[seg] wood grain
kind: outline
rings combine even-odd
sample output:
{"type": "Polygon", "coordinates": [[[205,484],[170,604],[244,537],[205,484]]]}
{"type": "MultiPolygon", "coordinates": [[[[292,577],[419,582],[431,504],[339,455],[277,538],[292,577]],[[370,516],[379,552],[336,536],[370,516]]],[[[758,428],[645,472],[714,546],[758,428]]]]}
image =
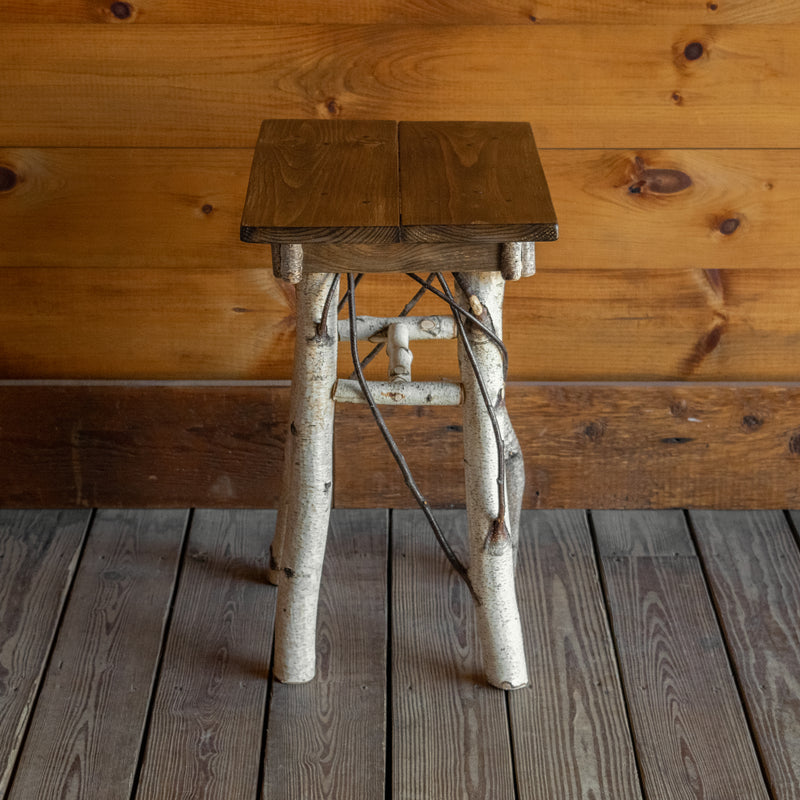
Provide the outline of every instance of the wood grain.
{"type": "Polygon", "coordinates": [[[0,347],[0,370],[5,377],[34,378],[46,376],[69,378],[194,379],[223,379],[235,375],[253,377],[290,377],[294,337],[294,292],[284,291],[269,270],[83,270],[15,269],[3,271],[3,310],[0,314],[0,329],[6,326],[7,339],[0,347]]]}
{"type": "Polygon", "coordinates": [[[188,515],[186,511],[163,512],[141,511],[112,512],[100,511],[94,521],[64,619],[8,799],[23,800],[34,797],[101,797],[113,800],[131,797],[145,724],[188,515]]]}
{"type": "Polygon", "coordinates": [[[537,23],[701,24],[762,23],[791,23],[800,21],[800,10],[794,0],[774,0],[755,4],[746,0],[729,0],[723,4],[704,4],[686,0],[642,4],[634,10],[611,0],[571,0],[567,2],[541,0],[527,6],[513,0],[434,0],[421,4],[412,0],[331,0],[323,7],[315,0],[275,0],[267,4],[244,0],[208,0],[200,6],[187,0],[171,0],[167,2],[140,0],[124,3],[124,8],[115,8],[106,0],[39,0],[35,7],[20,0],[7,0],[0,9],[0,21],[39,23],[68,22],[73,23],[86,22],[116,24],[168,24],[240,22],[263,24],[328,23],[373,24],[515,24],[527,26],[537,23]]]}
{"type": "Polygon", "coordinates": [[[76,385],[4,387],[0,392],[3,423],[2,504],[7,507],[188,507],[200,505],[274,507],[278,500],[285,431],[288,424],[288,385],[265,385],[248,387],[180,385],[116,385],[81,386],[76,385]]]}
{"type": "Polygon", "coordinates": [[[266,704],[274,608],[274,590],[264,582],[267,563],[267,531],[275,526],[274,511],[200,511],[195,512],[153,708],[153,712],[137,794],[137,798],[214,797],[256,797],[263,723],[266,704]]]}
{"type": "MultiPolygon", "coordinates": [[[[106,271],[120,267],[203,268],[246,267],[263,269],[271,267],[268,249],[251,247],[239,241],[239,227],[253,153],[252,143],[247,149],[107,148],[5,148],[0,151],[0,169],[9,170],[11,188],[0,192],[0,230],[5,244],[0,262],[4,266],[40,266],[99,267],[106,271]]],[[[255,126],[251,139],[259,132],[255,126]]]]}
{"type": "MultiPolygon", "coordinates": [[[[186,273],[187,295],[201,290],[193,273],[202,269],[270,269],[269,249],[239,242],[239,226],[253,152],[250,142],[246,148],[0,148],[0,168],[8,169],[14,186],[0,193],[0,233],[3,243],[0,265],[26,267],[154,268],[178,269],[186,273]]],[[[542,149],[540,154],[560,223],[560,242],[537,247],[540,276],[552,271],[587,271],[704,269],[708,270],[793,268],[796,260],[796,229],[800,208],[800,150],[606,150],[542,149]]],[[[581,296],[592,289],[584,284],[573,295],[581,296]]]]}
{"type": "Polygon", "coordinates": [[[526,644],[526,653],[532,684],[528,690],[509,694],[510,719],[520,800],[545,797],[560,800],[594,797],[624,800],[642,800],[622,692],[589,530],[584,512],[526,512],[522,514],[517,588],[526,644]]]}
{"type": "MultiPolygon", "coordinates": [[[[499,269],[501,244],[491,243],[424,243],[402,242],[388,245],[361,245],[343,246],[314,243],[304,246],[304,270],[308,272],[334,272],[375,273],[404,272],[427,273],[435,271],[447,272],[457,268],[462,272],[478,270],[482,271],[499,269]]],[[[396,297],[397,291],[389,291],[396,297]]],[[[405,282],[407,289],[411,285],[405,282]]],[[[396,281],[395,286],[402,282],[396,281]]]]}
{"type": "Polygon", "coordinates": [[[593,515],[611,617],[643,783],[649,800],[706,797],[768,797],[701,569],[693,550],[681,511],[631,513],[599,512],[593,515]]]}
{"type": "MultiPolygon", "coordinates": [[[[442,556],[421,512],[397,512],[393,513],[392,597],[392,799],[409,800],[424,797],[514,797],[513,778],[504,694],[486,684],[482,675],[472,600],[467,588],[442,556]]],[[[466,553],[466,516],[464,512],[443,512],[438,515],[443,530],[457,552],[466,553]]]]}
{"type": "Polygon", "coordinates": [[[311,683],[299,685],[274,684],[270,706],[264,781],[264,798],[304,799],[313,797],[360,798],[383,797],[386,761],[388,511],[338,511],[332,514],[321,587],[317,639],[317,675],[311,683]]]}
{"type": "Polygon", "coordinates": [[[80,556],[90,518],[89,511],[54,511],[0,512],[0,654],[0,796],[4,797],[35,705],[38,691],[57,631],[58,623],[72,583],[72,577],[80,556]]]}
{"type": "Polygon", "coordinates": [[[556,240],[558,233],[555,213],[530,126],[526,123],[470,122],[401,122],[398,127],[400,158],[400,184],[402,203],[402,236],[405,241],[416,242],[458,241],[495,242],[556,240]]]}
{"type": "MultiPolygon", "coordinates": [[[[274,507],[278,498],[289,397],[289,384],[75,384],[11,382],[0,385],[0,440],[4,457],[0,463],[0,496],[3,507],[137,506],[162,507],[274,507]]],[[[800,387],[796,385],[699,384],[512,384],[508,386],[508,408],[526,460],[527,483],[523,504],[529,508],[666,508],[686,505],[705,508],[800,507],[796,473],[800,442],[800,387]]],[[[413,501],[366,409],[342,405],[337,409],[335,503],[338,507],[412,507],[413,501]]],[[[423,491],[435,506],[464,505],[461,421],[458,409],[385,408],[385,415],[423,491]]]]}
{"type": "Polygon", "coordinates": [[[271,26],[231,25],[86,25],[6,24],[6,56],[0,69],[0,83],[4,88],[0,117],[6,146],[251,146],[263,118],[314,118],[533,121],[539,147],[796,147],[800,62],[796,25],[679,25],[440,26],[300,25],[271,26]]]}
{"type": "MultiPolygon", "coordinates": [[[[294,329],[294,294],[264,270],[214,270],[210,271],[7,269],[2,271],[3,291],[0,310],[0,376],[7,379],[256,380],[290,379],[294,329]]],[[[794,270],[669,271],[641,270],[552,272],[541,266],[536,276],[507,287],[504,317],[512,380],[580,381],[617,380],[794,381],[800,372],[800,350],[796,346],[796,309],[800,301],[800,282],[794,270]]],[[[394,317],[419,288],[403,276],[370,275],[359,285],[359,312],[394,317]]],[[[415,347],[414,375],[421,380],[458,377],[454,345],[432,342],[415,347]]],[[[419,305],[419,314],[448,313],[443,303],[434,298],[419,305]]],[[[387,375],[384,356],[373,362],[376,380],[387,375]]],[[[341,350],[342,378],[349,375],[350,354],[341,350]]]]}
{"type": "Polygon", "coordinates": [[[251,175],[242,218],[241,239],[248,242],[299,242],[384,243],[399,241],[400,203],[398,180],[397,125],[390,121],[330,120],[265,120],[262,124],[253,159],[251,175]]]}
{"type": "MultiPolygon", "coordinates": [[[[714,508],[792,507],[800,504],[795,472],[800,445],[797,387],[697,384],[510,384],[506,402],[520,442],[526,465],[526,486],[523,503],[525,508],[667,508],[679,506],[714,508]]],[[[457,410],[386,408],[384,417],[403,450],[419,485],[435,506],[464,504],[461,420],[457,410]]],[[[357,475],[340,466],[335,472],[335,503],[346,506],[410,506],[413,501],[394,464],[385,457],[385,447],[366,409],[350,406],[337,409],[336,438],[337,465],[361,464],[357,475]],[[363,483],[364,472],[370,475],[369,486],[363,483]]]]}
{"type": "Polygon", "coordinates": [[[800,796],[800,625],[795,612],[800,606],[800,551],[782,512],[713,512],[691,511],[690,519],[703,560],[759,749],[773,797],[794,800],[800,796]]]}

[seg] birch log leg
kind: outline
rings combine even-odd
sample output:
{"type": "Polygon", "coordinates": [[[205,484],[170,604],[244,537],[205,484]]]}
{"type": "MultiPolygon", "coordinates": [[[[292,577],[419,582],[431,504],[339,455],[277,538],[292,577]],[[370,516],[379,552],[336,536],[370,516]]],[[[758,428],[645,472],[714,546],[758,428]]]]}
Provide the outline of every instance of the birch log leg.
{"type": "Polygon", "coordinates": [[[275,678],[284,683],[303,683],[312,679],[315,672],[317,606],[333,490],[333,443],[334,403],[332,393],[336,378],[337,337],[336,332],[336,297],[330,305],[325,324],[320,325],[331,281],[338,281],[338,276],[320,273],[304,275],[297,287],[297,328],[290,415],[291,458],[287,465],[281,506],[285,527],[279,556],[275,551],[278,592],[275,629],[275,678]]]}
{"type": "MultiPolygon", "coordinates": [[[[497,346],[475,326],[466,323],[467,335],[497,416],[509,463],[514,467],[506,488],[506,517],[504,526],[497,523],[502,507],[498,484],[499,456],[492,424],[463,344],[459,341],[459,360],[464,391],[463,415],[466,495],[470,533],[470,578],[479,600],[476,612],[487,680],[493,685],[505,689],[522,688],[528,683],[520,620],[515,591],[514,576],[515,568],[514,543],[518,535],[519,506],[524,478],[517,466],[522,460],[512,454],[519,449],[505,410],[504,396],[505,392],[502,358],[497,346]]],[[[502,311],[504,280],[500,272],[458,274],[458,300],[502,337],[502,311]]]]}

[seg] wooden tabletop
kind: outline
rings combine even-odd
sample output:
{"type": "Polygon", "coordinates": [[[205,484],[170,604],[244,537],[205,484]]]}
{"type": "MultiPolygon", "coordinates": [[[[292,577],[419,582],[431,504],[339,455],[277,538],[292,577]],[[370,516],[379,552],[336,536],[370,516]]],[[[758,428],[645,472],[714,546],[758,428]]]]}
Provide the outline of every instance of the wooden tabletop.
{"type": "Polygon", "coordinates": [[[487,122],[408,122],[340,120],[266,120],[262,125],[254,157],[241,228],[242,241],[269,243],[307,243],[311,242],[381,244],[397,242],[480,242],[551,241],[558,238],[557,220],[529,123],[487,122]]]}

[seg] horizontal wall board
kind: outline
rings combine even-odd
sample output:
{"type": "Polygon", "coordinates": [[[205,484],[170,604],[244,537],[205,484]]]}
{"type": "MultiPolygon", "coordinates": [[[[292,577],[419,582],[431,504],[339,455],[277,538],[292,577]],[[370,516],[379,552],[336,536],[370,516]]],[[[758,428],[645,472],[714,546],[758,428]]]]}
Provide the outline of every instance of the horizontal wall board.
{"type": "MultiPolygon", "coordinates": [[[[283,439],[288,420],[289,387],[285,384],[99,384],[28,382],[0,382],[0,504],[6,507],[133,506],[275,507],[279,490],[283,439]]],[[[800,487],[796,478],[800,455],[800,384],[512,384],[508,388],[508,406],[525,456],[527,476],[525,507],[632,508],[687,506],[713,508],[798,507],[800,487]]],[[[434,506],[464,505],[460,410],[456,408],[386,409],[387,419],[423,491],[434,506]]],[[[346,405],[337,410],[335,504],[340,507],[409,507],[413,502],[365,409],[346,405]]]]}
{"type": "MultiPolygon", "coordinates": [[[[294,344],[294,288],[273,278],[270,270],[0,269],[0,379],[290,379],[294,344]]],[[[579,270],[559,273],[542,266],[536,276],[507,285],[505,307],[505,339],[509,352],[511,380],[795,380],[800,373],[797,321],[800,287],[797,270],[579,270]]],[[[379,316],[396,316],[419,287],[403,276],[368,276],[359,284],[357,312],[379,316]]],[[[459,376],[454,342],[415,343],[413,375],[419,380],[459,376]]],[[[425,314],[449,313],[441,300],[425,299],[414,312],[425,314]]],[[[382,354],[371,364],[370,377],[385,378],[388,363],[382,354]]],[[[349,346],[340,346],[340,376],[349,376],[349,346]]]]}
{"type": "MultiPolygon", "coordinates": [[[[537,246],[537,260],[541,270],[651,268],[752,269],[799,266],[796,229],[800,210],[800,150],[600,150],[544,149],[540,152],[559,221],[560,241],[537,246]]],[[[226,149],[136,148],[0,148],[0,169],[5,169],[6,183],[0,187],[0,266],[111,267],[262,267],[271,265],[269,247],[239,242],[239,230],[253,148],[226,149]]]]}
{"type": "Polygon", "coordinates": [[[542,147],[795,147],[800,95],[799,25],[699,25],[421,26],[363,25],[57,25],[17,23],[5,25],[3,62],[0,66],[0,126],[6,146],[130,145],[143,146],[253,146],[261,118],[339,116],[348,118],[530,120],[542,147]]]}
{"type": "Polygon", "coordinates": [[[0,374],[3,378],[180,379],[279,378],[290,377],[295,328],[294,289],[273,279],[271,268],[228,270],[5,269],[0,272],[3,289],[0,307],[0,374]]]}
{"type": "MultiPolygon", "coordinates": [[[[510,384],[506,403],[524,455],[526,474],[523,507],[630,508],[706,507],[711,508],[794,507],[800,498],[800,483],[797,479],[800,454],[800,387],[697,384],[510,384]]],[[[406,456],[418,485],[434,505],[463,505],[463,454],[458,410],[390,408],[385,410],[386,421],[406,456]]],[[[343,505],[395,507],[414,503],[366,408],[351,406],[338,416],[336,432],[335,502],[343,505]]]]}
{"type": "Polygon", "coordinates": [[[256,387],[134,383],[96,384],[0,383],[0,504],[6,507],[174,507],[197,506],[220,507],[274,507],[277,503],[289,393],[288,386],[267,383],[256,387]]]}
{"type": "Polygon", "coordinates": [[[0,236],[5,244],[0,259],[1,266],[162,267],[265,267],[271,272],[271,256],[267,247],[243,244],[238,238],[253,149],[109,148],[0,149],[0,169],[11,175],[0,193],[0,236]]]}
{"type": "Polygon", "coordinates": [[[273,0],[267,3],[250,0],[207,0],[201,4],[185,0],[137,0],[121,3],[99,0],[39,0],[35,5],[18,0],[6,0],[0,8],[0,22],[58,23],[93,22],[119,24],[144,23],[169,23],[180,24],[240,22],[267,24],[303,23],[464,24],[600,23],[638,24],[651,23],[689,24],[788,23],[800,21],[800,5],[794,0],[772,0],[756,3],[751,0],[728,0],[722,3],[704,3],[693,0],[669,0],[665,2],[632,4],[598,0],[540,0],[526,4],[515,0],[435,0],[421,3],[416,0],[330,0],[323,4],[316,0],[273,0]]]}

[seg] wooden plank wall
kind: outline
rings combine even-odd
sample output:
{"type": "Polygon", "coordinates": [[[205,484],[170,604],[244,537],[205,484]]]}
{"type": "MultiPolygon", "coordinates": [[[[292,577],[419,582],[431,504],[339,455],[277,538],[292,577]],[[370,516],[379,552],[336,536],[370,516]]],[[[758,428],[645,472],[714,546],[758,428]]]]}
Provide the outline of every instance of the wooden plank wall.
{"type": "MultiPolygon", "coordinates": [[[[293,324],[293,292],[273,281],[264,248],[238,242],[238,227],[251,153],[262,117],[529,120],[533,125],[560,221],[561,241],[537,248],[538,276],[509,287],[506,316],[512,381],[698,381],[726,383],[794,381],[800,367],[798,224],[800,213],[800,0],[669,0],[662,2],[471,0],[327,0],[211,0],[200,5],[183,0],[44,0],[35,4],[11,0],[0,5],[4,44],[0,68],[0,379],[279,380],[289,378],[293,324]]],[[[392,315],[412,291],[401,276],[365,280],[361,309],[392,315]]],[[[418,378],[455,374],[452,350],[419,349],[414,363],[418,378]]],[[[578,494],[556,504],[581,504],[578,494]]]]}

